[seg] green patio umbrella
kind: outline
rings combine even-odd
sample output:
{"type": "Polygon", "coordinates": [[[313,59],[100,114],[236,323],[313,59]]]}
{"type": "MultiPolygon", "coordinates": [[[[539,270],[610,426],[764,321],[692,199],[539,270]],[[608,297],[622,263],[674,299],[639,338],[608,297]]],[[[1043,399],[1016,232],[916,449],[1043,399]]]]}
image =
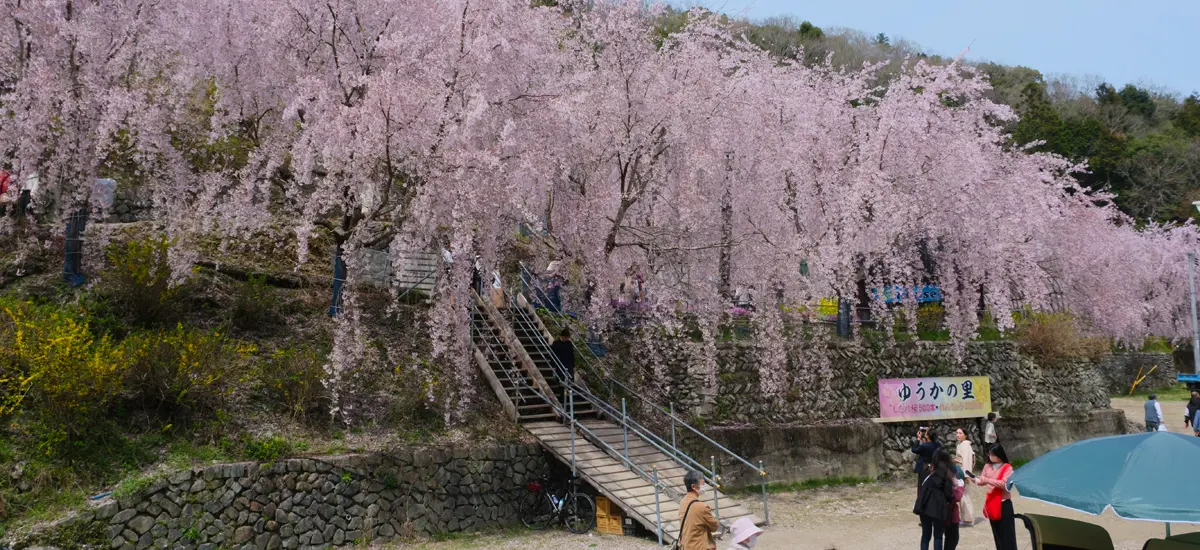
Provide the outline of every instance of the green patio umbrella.
{"type": "Polygon", "coordinates": [[[1010,476],[1008,487],[1017,489],[1021,497],[1038,500],[1098,516],[1107,508],[1111,508],[1117,516],[1126,519],[1162,522],[1168,523],[1200,523],[1200,475],[1195,474],[1200,465],[1200,438],[1167,432],[1153,432],[1140,434],[1105,437],[1081,441],[1049,452],[1021,467],[1010,476]]]}

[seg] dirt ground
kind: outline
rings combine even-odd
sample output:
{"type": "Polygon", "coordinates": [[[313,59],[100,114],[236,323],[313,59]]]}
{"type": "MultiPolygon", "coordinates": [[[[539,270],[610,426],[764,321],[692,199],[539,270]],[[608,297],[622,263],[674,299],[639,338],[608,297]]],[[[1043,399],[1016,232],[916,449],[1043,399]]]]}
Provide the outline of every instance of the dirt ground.
{"type": "MultiPolygon", "coordinates": [[[[911,513],[915,488],[906,483],[895,482],[821,489],[770,496],[771,524],[755,549],[776,550],[910,550],[918,548],[920,530],[915,516],[911,513]]],[[[653,540],[593,534],[581,536],[568,534],[560,529],[543,533],[532,533],[515,530],[503,533],[447,541],[410,544],[388,547],[439,550],[474,548],[571,550],[595,548],[621,550],[648,549],[657,547],[653,540]]],[[[1148,538],[1162,538],[1165,528],[1163,524],[1122,520],[1108,513],[1098,518],[1042,503],[1024,500],[1018,497],[1014,498],[1015,512],[1052,515],[1096,523],[1108,529],[1117,550],[1140,550],[1148,538]]],[[[985,522],[961,531],[960,550],[992,550],[994,546],[989,525],[985,522]]],[[[1028,537],[1018,522],[1019,549],[1031,549],[1028,537]]],[[[1200,526],[1173,525],[1172,534],[1198,531],[1200,526]]],[[[974,492],[976,508],[982,506],[982,492],[974,492]]],[[[724,550],[730,544],[727,539],[718,543],[718,548],[724,550]]],[[[750,505],[756,513],[761,513],[761,503],[750,505]]]]}
{"type": "MultiPolygon", "coordinates": [[[[1184,417],[1186,413],[1187,402],[1182,400],[1172,400],[1162,399],[1161,403],[1168,431],[1191,434],[1191,429],[1184,427],[1184,417]]],[[[1123,410],[1128,420],[1143,425],[1145,416],[1144,407],[1145,397],[1134,396],[1130,397],[1112,398],[1111,402],[1114,409],[1123,410]]]]}

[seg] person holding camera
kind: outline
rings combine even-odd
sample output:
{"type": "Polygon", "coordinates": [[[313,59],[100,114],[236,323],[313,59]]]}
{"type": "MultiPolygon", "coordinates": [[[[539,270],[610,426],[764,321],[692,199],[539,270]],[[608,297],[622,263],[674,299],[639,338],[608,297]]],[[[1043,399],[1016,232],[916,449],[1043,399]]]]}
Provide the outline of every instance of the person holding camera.
{"type": "Polygon", "coordinates": [[[916,456],[914,467],[914,472],[918,475],[917,486],[920,488],[928,475],[928,466],[933,464],[934,453],[942,447],[935,432],[929,427],[920,427],[917,433],[917,439],[911,449],[912,453],[916,456]]]}

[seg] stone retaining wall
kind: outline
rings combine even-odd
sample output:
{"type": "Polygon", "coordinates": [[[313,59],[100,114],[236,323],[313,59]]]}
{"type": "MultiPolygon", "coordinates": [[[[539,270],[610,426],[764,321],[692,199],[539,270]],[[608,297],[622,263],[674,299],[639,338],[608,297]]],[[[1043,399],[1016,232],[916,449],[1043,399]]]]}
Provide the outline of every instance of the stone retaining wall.
{"type": "Polygon", "coordinates": [[[1172,353],[1144,353],[1137,352],[1114,354],[1100,362],[1097,367],[1105,379],[1109,393],[1127,393],[1138,376],[1140,368],[1143,375],[1158,365],[1137,387],[1138,389],[1153,390],[1168,388],[1176,384],[1177,371],[1172,353]]]}
{"type": "MultiPolygon", "coordinates": [[[[614,346],[617,354],[651,364],[650,373],[627,373],[626,380],[642,380],[647,393],[671,397],[677,411],[706,425],[710,436],[754,463],[763,459],[773,482],[828,477],[876,477],[880,475],[903,475],[912,471],[914,457],[909,450],[919,425],[931,425],[952,448],[955,429],[963,428],[983,461],[982,427],[979,418],[935,422],[875,424],[869,420],[879,416],[878,379],[944,376],[989,376],[993,409],[1002,415],[998,430],[1012,460],[1030,459],[1056,446],[1087,437],[1125,433],[1124,415],[1111,409],[1112,380],[1142,361],[1163,361],[1158,377],[1174,379],[1169,359],[1145,353],[1107,357],[1102,366],[1084,360],[1044,367],[1021,353],[1015,342],[974,342],[958,347],[950,343],[916,342],[882,346],[859,341],[793,339],[781,351],[787,355],[781,372],[768,373],[778,390],[772,391],[761,382],[764,354],[755,340],[727,340],[716,345],[716,362],[705,362],[703,344],[677,338],[656,342],[652,349],[643,349],[632,343],[614,346]]],[[[745,465],[733,460],[720,461],[726,483],[736,486],[760,482],[745,465]]],[[[684,442],[698,456],[715,455],[702,442],[684,442]]]]}
{"type": "Polygon", "coordinates": [[[832,341],[819,348],[806,344],[788,346],[785,371],[774,374],[783,390],[773,394],[763,388],[761,377],[762,353],[754,341],[726,341],[717,346],[715,366],[705,362],[702,343],[664,343],[658,351],[667,355],[658,359],[663,364],[650,379],[660,378],[649,391],[671,396],[678,412],[704,418],[709,425],[780,424],[810,424],[874,418],[879,416],[878,379],[938,376],[990,376],[993,407],[1005,414],[1017,415],[1083,412],[1109,408],[1109,382],[1092,363],[1081,361],[1050,367],[1042,367],[1020,353],[1014,342],[972,342],[960,348],[948,343],[920,342],[874,347],[860,343],[832,341]]]}
{"type": "MultiPolygon", "coordinates": [[[[58,523],[55,528],[82,530],[102,526],[105,547],[120,550],[155,548],[262,550],[333,547],[382,541],[419,534],[449,533],[518,523],[515,501],[526,491],[526,483],[548,472],[548,459],[538,446],[513,445],[458,450],[424,449],[378,454],[280,460],[272,464],[244,463],[219,465],[183,471],[159,480],[132,498],[106,502],[58,523]]],[[[13,546],[18,549],[39,540],[55,540],[51,533],[43,532],[13,546]]]]}

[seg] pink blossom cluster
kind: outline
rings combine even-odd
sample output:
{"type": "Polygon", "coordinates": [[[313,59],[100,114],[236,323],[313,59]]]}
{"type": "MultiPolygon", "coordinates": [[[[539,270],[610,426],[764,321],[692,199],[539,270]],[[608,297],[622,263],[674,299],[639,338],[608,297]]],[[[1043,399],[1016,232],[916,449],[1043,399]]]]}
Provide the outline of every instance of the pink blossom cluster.
{"type": "MultiPolygon", "coordinates": [[[[590,314],[601,321],[632,265],[645,277],[652,310],[667,320],[686,310],[711,342],[735,282],[756,284],[762,330],[772,339],[783,338],[779,308],[836,296],[854,302],[860,286],[940,284],[951,331],[962,342],[978,329],[978,306],[1001,313],[1017,307],[1064,308],[1082,317],[1096,332],[1136,342],[1150,334],[1177,337],[1187,332],[1186,253],[1198,249],[1195,226],[1143,226],[1119,214],[1104,194],[1078,188],[1072,175],[1087,167],[1011,146],[1002,128],[1015,113],[987,98],[988,80],[959,61],[940,66],[912,59],[896,75],[871,65],[849,72],[773,58],[710,14],[696,10],[684,30],[663,38],[652,25],[657,11],[636,0],[561,2],[559,7],[531,7],[528,0],[199,0],[160,3],[143,0],[4,1],[0,12],[0,121],[0,153],[15,173],[13,194],[37,171],[45,217],[61,216],[88,199],[86,189],[114,155],[134,162],[139,183],[151,189],[161,224],[183,247],[171,257],[186,274],[191,238],[216,232],[231,239],[276,225],[290,227],[300,242],[298,261],[304,261],[315,230],[329,233],[349,265],[347,300],[328,370],[331,388],[347,390],[347,372],[368,357],[354,310],[355,262],[360,250],[447,250],[457,259],[439,285],[432,347],[448,368],[441,381],[461,389],[446,405],[468,402],[472,367],[465,352],[470,258],[478,252],[490,266],[520,220],[544,230],[577,289],[594,281],[590,314]],[[234,138],[248,148],[245,158],[198,167],[186,133],[210,148],[234,138]]],[[[782,343],[765,353],[763,385],[776,394],[792,383],[768,371],[786,361],[782,343]]]]}

